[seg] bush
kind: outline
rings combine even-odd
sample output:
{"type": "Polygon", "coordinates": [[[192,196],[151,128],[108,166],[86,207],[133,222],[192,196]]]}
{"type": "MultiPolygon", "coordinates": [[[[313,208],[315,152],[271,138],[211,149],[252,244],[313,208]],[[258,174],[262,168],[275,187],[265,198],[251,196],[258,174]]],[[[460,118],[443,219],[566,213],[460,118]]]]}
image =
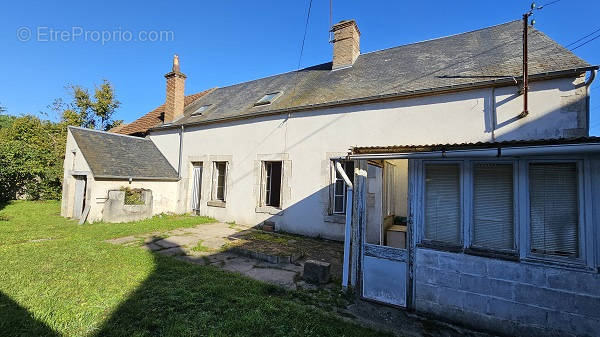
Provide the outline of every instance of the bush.
{"type": "Polygon", "coordinates": [[[141,205],[145,204],[145,202],[143,198],[143,189],[132,189],[128,187],[121,187],[121,189],[120,190],[125,192],[124,204],[127,205],[141,205]]]}

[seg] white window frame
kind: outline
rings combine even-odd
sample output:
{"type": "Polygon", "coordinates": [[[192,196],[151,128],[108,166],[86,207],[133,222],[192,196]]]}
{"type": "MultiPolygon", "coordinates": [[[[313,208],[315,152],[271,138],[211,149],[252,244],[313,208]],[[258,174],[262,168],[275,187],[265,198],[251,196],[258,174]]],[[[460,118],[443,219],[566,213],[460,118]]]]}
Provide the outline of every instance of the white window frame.
{"type": "Polygon", "coordinates": [[[464,247],[468,249],[473,249],[492,252],[497,252],[503,254],[518,255],[519,251],[519,234],[520,232],[518,227],[519,221],[519,199],[518,176],[519,172],[518,167],[518,161],[507,159],[501,159],[497,160],[465,160],[465,161],[469,167],[470,173],[466,179],[468,194],[465,199],[469,206],[469,213],[465,231],[470,235],[465,236],[465,243],[464,247]],[[476,164],[511,164],[513,171],[513,241],[514,239],[513,245],[514,249],[510,250],[497,249],[479,246],[473,244],[474,230],[474,179],[474,169],[476,164]]]}
{"type": "Polygon", "coordinates": [[[229,171],[229,161],[212,161],[212,182],[211,201],[220,202],[225,203],[227,198],[227,186],[229,171]],[[225,169],[223,185],[223,199],[218,199],[218,179],[219,171],[217,167],[219,163],[224,163],[225,169]]]}
{"type": "Polygon", "coordinates": [[[522,244],[521,255],[525,261],[539,262],[562,265],[579,268],[587,266],[591,266],[590,255],[588,251],[589,244],[586,240],[593,235],[593,231],[588,229],[588,227],[584,212],[585,206],[588,202],[585,196],[585,186],[584,181],[585,177],[584,164],[584,160],[580,158],[573,158],[547,159],[542,158],[525,160],[522,166],[521,178],[524,180],[521,196],[524,200],[521,221],[524,225],[521,234],[524,238],[521,243],[522,244]],[[531,252],[530,196],[529,185],[529,166],[533,163],[544,163],[548,164],[559,163],[575,163],[577,168],[578,225],[578,244],[579,253],[577,258],[554,255],[531,252]]]}
{"type": "MultiPolygon", "coordinates": [[[[337,216],[345,216],[346,212],[346,207],[347,207],[346,203],[347,187],[343,179],[338,177],[337,171],[335,167],[335,162],[331,160],[331,169],[332,179],[330,197],[330,214],[337,216]],[[343,202],[342,211],[336,211],[335,202],[336,198],[341,196],[343,197],[343,202]],[[343,194],[336,194],[336,185],[339,181],[344,185],[343,194]]],[[[350,161],[340,161],[341,165],[346,173],[346,164],[350,161]]],[[[349,176],[350,179],[353,180],[353,176],[349,176]]]]}
{"type": "Polygon", "coordinates": [[[423,183],[421,187],[421,202],[420,217],[422,220],[422,224],[418,229],[418,241],[422,244],[430,246],[436,246],[451,247],[454,249],[463,249],[466,243],[465,236],[465,223],[468,217],[466,212],[470,212],[470,207],[466,207],[470,204],[465,202],[467,193],[465,177],[467,176],[465,173],[465,169],[469,167],[464,160],[427,160],[422,162],[421,169],[421,176],[423,180],[423,183]],[[436,165],[453,164],[459,164],[459,202],[461,209],[459,226],[460,228],[460,233],[459,242],[455,244],[437,241],[426,238],[425,233],[425,205],[426,185],[425,181],[426,177],[426,166],[429,165],[436,165]]]}
{"type": "MultiPolygon", "coordinates": [[[[270,207],[278,209],[282,209],[282,197],[283,189],[284,161],[280,160],[267,160],[261,162],[261,186],[260,201],[259,206],[266,207],[270,207]],[[267,178],[268,172],[267,166],[275,162],[279,162],[281,166],[280,179],[279,206],[274,206],[270,204],[267,200],[267,194],[271,192],[271,186],[267,186],[267,178]]],[[[273,178],[271,173],[269,185],[272,185],[273,178]]]]}
{"type": "Polygon", "coordinates": [[[205,172],[204,162],[200,161],[192,162],[191,183],[195,185],[197,182],[195,179],[195,171],[197,167],[200,167],[200,178],[198,182],[198,186],[192,186],[191,190],[192,194],[190,199],[192,202],[192,206],[191,204],[192,211],[199,211],[203,200],[205,196],[202,190],[204,185],[203,181],[205,172]],[[198,204],[194,205],[194,200],[196,197],[193,192],[197,192],[197,203],[198,204]]]}

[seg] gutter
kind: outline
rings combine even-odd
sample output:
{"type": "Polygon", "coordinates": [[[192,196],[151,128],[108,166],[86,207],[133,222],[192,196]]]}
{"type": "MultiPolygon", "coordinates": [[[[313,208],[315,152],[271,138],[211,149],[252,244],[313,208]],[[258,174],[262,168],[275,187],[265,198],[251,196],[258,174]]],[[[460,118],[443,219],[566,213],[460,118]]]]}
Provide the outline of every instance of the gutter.
{"type": "Polygon", "coordinates": [[[131,180],[129,181],[138,180],[142,180],[149,181],[147,180],[166,181],[177,181],[181,179],[177,177],[135,177],[127,176],[105,175],[94,175],[92,176],[96,179],[104,179],[125,180],[131,180]]]}
{"type": "Polygon", "coordinates": [[[184,125],[181,125],[180,134],[179,150],[178,161],[178,167],[177,171],[178,173],[178,178],[180,178],[182,177],[181,173],[182,167],[182,159],[183,143],[184,129],[184,125]]]}
{"type": "MultiPolygon", "coordinates": [[[[340,106],[370,103],[385,100],[392,100],[402,98],[407,98],[431,95],[434,94],[468,90],[491,87],[510,86],[514,85],[514,77],[510,76],[492,80],[473,82],[455,85],[444,86],[426,89],[412,90],[396,93],[375,95],[366,97],[335,101],[302,106],[271,110],[258,113],[249,113],[235,116],[219,118],[203,121],[193,122],[176,125],[159,126],[151,128],[147,131],[154,131],[171,129],[179,127],[182,125],[191,126],[203,125],[253,118],[284,114],[294,112],[326,108],[340,106]]],[[[529,80],[536,81],[570,76],[593,70],[597,70],[600,66],[590,66],[573,69],[551,72],[541,73],[529,76],[529,80]]]]}
{"type": "Polygon", "coordinates": [[[472,158],[511,157],[539,155],[582,154],[580,153],[600,152],[600,143],[585,143],[583,144],[540,145],[531,146],[509,147],[498,146],[494,148],[467,150],[446,150],[422,152],[386,153],[362,154],[350,154],[342,159],[359,160],[405,159],[430,159],[461,158],[468,157],[472,158]]]}

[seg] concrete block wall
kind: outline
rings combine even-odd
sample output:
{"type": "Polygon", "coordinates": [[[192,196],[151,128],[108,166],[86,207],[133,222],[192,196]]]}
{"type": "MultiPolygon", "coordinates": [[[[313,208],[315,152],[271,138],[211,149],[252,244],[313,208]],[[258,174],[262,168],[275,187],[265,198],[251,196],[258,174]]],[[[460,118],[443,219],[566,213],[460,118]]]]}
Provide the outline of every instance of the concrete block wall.
{"type": "Polygon", "coordinates": [[[417,310],[483,329],[510,335],[545,336],[600,336],[600,274],[548,266],[542,266],[475,256],[459,253],[454,253],[418,248],[416,253],[415,274],[415,302],[417,310]]]}

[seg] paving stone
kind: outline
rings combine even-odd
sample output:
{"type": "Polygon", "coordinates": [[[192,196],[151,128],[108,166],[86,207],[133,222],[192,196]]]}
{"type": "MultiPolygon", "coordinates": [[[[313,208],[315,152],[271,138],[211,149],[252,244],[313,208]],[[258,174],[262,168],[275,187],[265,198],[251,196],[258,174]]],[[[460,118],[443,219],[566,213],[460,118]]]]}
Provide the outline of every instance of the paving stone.
{"type": "Polygon", "coordinates": [[[180,245],[174,242],[173,242],[168,238],[166,239],[162,239],[154,242],[155,244],[160,246],[164,248],[170,248],[177,247],[180,245]]]}
{"type": "Polygon", "coordinates": [[[158,251],[164,248],[154,243],[147,243],[143,245],[142,244],[141,248],[151,251],[158,251]]]}
{"type": "Polygon", "coordinates": [[[243,274],[252,278],[260,281],[278,285],[291,289],[295,290],[296,286],[294,280],[296,273],[294,272],[284,270],[269,268],[253,268],[248,271],[243,273],[243,274]]]}
{"type": "Polygon", "coordinates": [[[307,260],[304,265],[303,273],[303,277],[307,282],[315,284],[323,284],[328,283],[330,274],[330,268],[331,264],[327,262],[321,261],[311,260],[307,260]]]}
{"type": "Polygon", "coordinates": [[[225,270],[243,273],[245,273],[249,271],[253,268],[256,261],[246,258],[238,257],[233,259],[224,260],[224,264],[221,268],[225,270]]]}
{"type": "Polygon", "coordinates": [[[181,248],[177,247],[172,247],[174,248],[162,249],[164,250],[159,250],[158,253],[161,254],[169,256],[174,256],[186,254],[185,253],[181,248]]]}
{"type": "Polygon", "coordinates": [[[163,240],[179,246],[189,246],[191,247],[196,246],[201,239],[199,237],[195,236],[190,236],[181,235],[177,236],[171,236],[163,240]]]}
{"type": "Polygon", "coordinates": [[[177,259],[188,262],[201,265],[206,265],[207,263],[206,259],[202,257],[196,256],[192,256],[184,255],[182,256],[176,256],[177,259]]]}

